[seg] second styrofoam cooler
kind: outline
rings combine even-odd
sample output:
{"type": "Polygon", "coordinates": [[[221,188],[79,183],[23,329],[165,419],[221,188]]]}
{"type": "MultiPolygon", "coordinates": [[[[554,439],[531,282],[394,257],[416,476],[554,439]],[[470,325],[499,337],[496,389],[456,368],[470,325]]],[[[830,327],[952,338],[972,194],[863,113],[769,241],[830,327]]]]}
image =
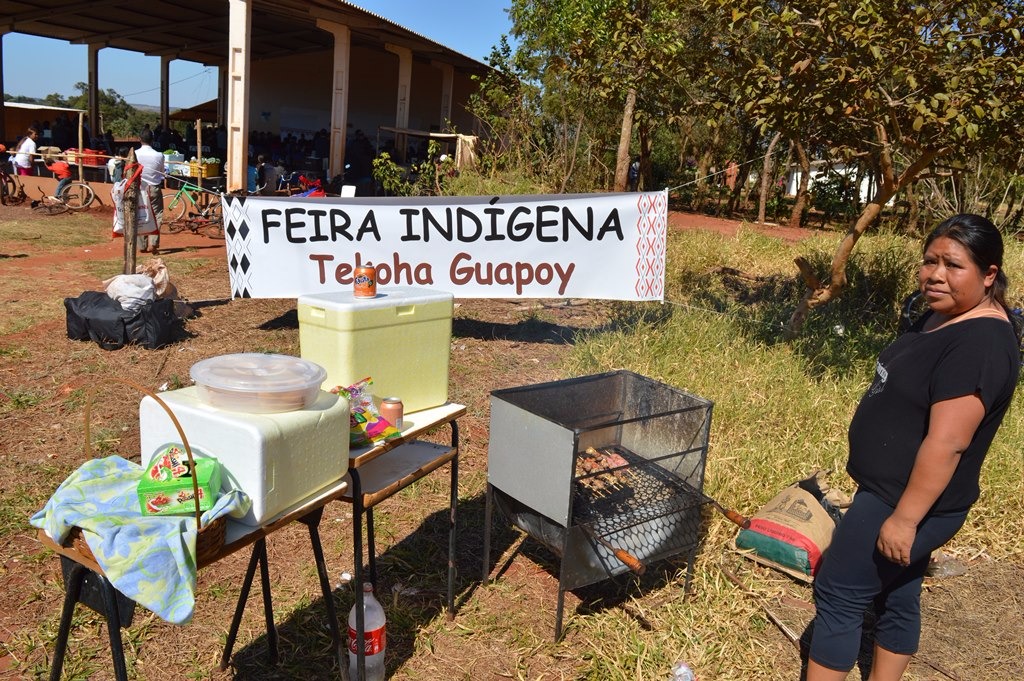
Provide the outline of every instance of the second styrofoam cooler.
{"type": "MultiPolygon", "coordinates": [[[[276,413],[248,413],[216,409],[203,401],[196,386],[161,393],[161,398],[176,416],[193,451],[216,458],[221,464],[222,489],[239,488],[252,499],[252,508],[239,522],[248,525],[260,525],[294,504],[343,477],[349,468],[349,405],[346,399],[321,391],[315,402],[303,409],[276,413]]],[[[142,460],[146,461],[164,444],[180,442],[180,436],[167,414],[151,397],[144,397],[140,404],[140,428],[142,460]]]]}
{"type": "Polygon", "coordinates": [[[378,398],[393,396],[401,397],[406,413],[437,406],[447,402],[453,302],[454,294],[432,289],[396,286],[379,288],[376,298],[357,298],[350,292],[305,295],[298,298],[300,356],[324,367],[328,374],[322,386],[326,391],[337,386],[347,387],[367,377],[373,379],[372,392],[378,398]]]}

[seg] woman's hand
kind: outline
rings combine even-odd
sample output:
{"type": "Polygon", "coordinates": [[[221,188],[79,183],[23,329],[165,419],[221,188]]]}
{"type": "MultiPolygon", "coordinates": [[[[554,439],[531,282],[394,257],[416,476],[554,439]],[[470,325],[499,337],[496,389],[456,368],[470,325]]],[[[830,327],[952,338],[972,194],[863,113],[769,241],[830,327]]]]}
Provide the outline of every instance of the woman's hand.
{"type": "Polygon", "coordinates": [[[901,519],[894,513],[882,523],[876,543],[876,547],[881,554],[890,561],[905,567],[909,565],[912,545],[916,536],[917,524],[911,521],[901,519]]]}

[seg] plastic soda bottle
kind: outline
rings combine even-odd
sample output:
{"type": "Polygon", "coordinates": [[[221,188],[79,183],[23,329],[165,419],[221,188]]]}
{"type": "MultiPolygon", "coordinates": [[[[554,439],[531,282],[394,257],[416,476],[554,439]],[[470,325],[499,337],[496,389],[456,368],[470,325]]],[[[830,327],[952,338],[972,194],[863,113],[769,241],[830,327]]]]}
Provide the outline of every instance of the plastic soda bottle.
{"type": "MultiPolygon", "coordinates": [[[[366,582],[363,586],[364,618],[365,632],[364,636],[365,666],[365,681],[385,681],[386,619],[384,611],[380,603],[374,597],[372,583],[366,582]]],[[[349,613],[348,625],[349,680],[358,681],[358,660],[356,606],[355,603],[349,613]]]]}

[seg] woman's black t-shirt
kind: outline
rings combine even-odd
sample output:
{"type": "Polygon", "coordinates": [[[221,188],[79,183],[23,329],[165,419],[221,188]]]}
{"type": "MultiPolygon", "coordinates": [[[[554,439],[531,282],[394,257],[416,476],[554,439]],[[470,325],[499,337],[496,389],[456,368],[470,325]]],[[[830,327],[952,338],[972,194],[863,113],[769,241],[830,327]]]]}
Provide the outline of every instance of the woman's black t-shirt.
{"type": "Polygon", "coordinates": [[[850,458],[846,470],[856,482],[895,506],[907,485],[920,446],[928,430],[931,404],[969,394],[978,394],[985,407],[985,415],[970,444],[961,457],[950,483],[932,508],[931,513],[965,512],[978,498],[980,470],[985,456],[1012,398],[1020,367],[1020,352],[1011,325],[1001,319],[981,317],[947,325],[926,333],[921,330],[927,315],[909,331],[901,336],[879,355],[874,380],[858,405],[849,429],[850,458]]]}

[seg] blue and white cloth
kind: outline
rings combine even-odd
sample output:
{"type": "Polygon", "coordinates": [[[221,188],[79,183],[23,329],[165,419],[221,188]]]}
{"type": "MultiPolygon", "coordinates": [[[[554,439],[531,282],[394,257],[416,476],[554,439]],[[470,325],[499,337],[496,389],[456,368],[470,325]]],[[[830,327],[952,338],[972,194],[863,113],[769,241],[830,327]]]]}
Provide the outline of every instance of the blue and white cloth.
{"type": "MultiPolygon", "coordinates": [[[[73,527],[80,527],[85,540],[107,578],[122,593],[172,624],[185,624],[192,620],[195,601],[197,524],[194,516],[145,516],[140,513],[136,489],[144,468],[117,455],[86,462],[63,482],[43,508],[31,518],[30,525],[43,530],[58,544],[63,542],[73,527]]],[[[202,514],[203,526],[226,514],[239,517],[247,513],[251,504],[250,498],[238,489],[221,494],[214,507],[202,514]]]]}

